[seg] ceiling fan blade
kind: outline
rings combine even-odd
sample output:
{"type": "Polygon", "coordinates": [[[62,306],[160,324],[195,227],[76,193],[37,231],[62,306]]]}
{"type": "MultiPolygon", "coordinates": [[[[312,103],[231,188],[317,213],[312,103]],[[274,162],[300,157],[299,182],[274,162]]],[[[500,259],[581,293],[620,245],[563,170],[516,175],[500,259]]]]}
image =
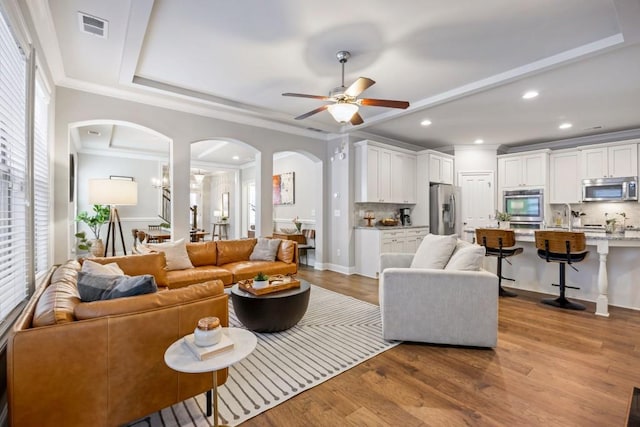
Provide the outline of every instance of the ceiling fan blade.
{"type": "Polygon", "coordinates": [[[376,99],[370,99],[365,98],[357,100],[359,104],[365,106],[373,106],[393,108],[405,109],[409,107],[409,102],[405,101],[388,100],[376,99]]]}
{"type": "Polygon", "coordinates": [[[363,77],[359,77],[354,83],[347,88],[344,94],[351,97],[356,97],[359,95],[365,90],[376,83],[371,79],[363,77]]]}
{"type": "Polygon", "coordinates": [[[326,96],[312,95],[307,94],[291,93],[283,93],[282,96],[299,97],[305,98],[309,98],[323,100],[331,100],[330,98],[326,96]]]}
{"type": "Polygon", "coordinates": [[[297,117],[295,117],[295,120],[301,120],[323,111],[327,109],[328,107],[328,105],[324,105],[316,109],[301,115],[297,117]]]}
{"type": "Polygon", "coordinates": [[[364,121],[361,116],[357,111],[352,117],[350,121],[351,124],[355,126],[355,125],[359,125],[363,123],[364,123],[364,121]]]}

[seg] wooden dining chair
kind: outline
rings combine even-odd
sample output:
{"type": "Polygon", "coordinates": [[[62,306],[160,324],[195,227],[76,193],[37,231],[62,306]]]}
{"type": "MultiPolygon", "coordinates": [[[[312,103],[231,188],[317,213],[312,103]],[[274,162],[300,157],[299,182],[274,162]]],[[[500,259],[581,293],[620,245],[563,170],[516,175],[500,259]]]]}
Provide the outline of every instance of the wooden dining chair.
{"type": "Polygon", "coordinates": [[[300,256],[304,254],[305,260],[305,265],[308,265],[308,250],[315,250],[315,229],[302,229],[302,233],[305,238],[305,244],[298,244],[298,259],[300,259],[300,256]]]}
{"type": "MultiPolygon", "coordinates": [[[[161,231],[162,227],[158,224],[159,225],[148,225],[148,230],[151,231],[161,231]]],[[[153,237],[152,238],[149,234],[148,238],[148,242],[151,243],[159,243],[160,241],[160,239],[153,237]]]]}

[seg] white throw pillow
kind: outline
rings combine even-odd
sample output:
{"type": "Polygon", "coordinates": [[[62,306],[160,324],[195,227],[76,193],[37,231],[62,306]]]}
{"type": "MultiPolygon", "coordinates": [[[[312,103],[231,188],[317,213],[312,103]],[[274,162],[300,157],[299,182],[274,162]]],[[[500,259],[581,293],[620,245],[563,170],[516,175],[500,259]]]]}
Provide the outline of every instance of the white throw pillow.
{"type": "Polygon", "coordinates": [[[479,271],[482,267],[485,254],[485,249],[483,246],[472,244],[465,242],[467,244],[457,248],[446,265],[445,270],[475,271],[479,271]]]}
{"type": "Polygon", "coordinates": [[[123,270],[121,270],[117,263],[101,264],[87,259],[83,261],[81,272],[97,275],[116,276],[123,276],[124,274],[123,270]]]}
{"type": "Polygon", "coordinates": [[[428,234],[423,240],[417,250],[411,263],[410,268],[418,268],[443,269],[449,260],[456,246],[457,240],[457,235],[438,235],[428,234]]]}
{"type": "Polygon", "coordinates": [[[279,246],[281,242],[281,239],[275,239],[259,238],[251,254],[249,259],[252,261],[262,260],[265,261],[275,261],[276,256],[279,246]]]}
{"type": "Polygon", "coordinates": [[[188,255],[186,248],[186,243],[184,239],[181,239],[174,242],[168,242],[153,244],[147,244],[147,248],[160,252],[164,252],[165,254],[167,266],[167,270],[182,270],[184,269],[193,268],[193,266],[188,255]]]}

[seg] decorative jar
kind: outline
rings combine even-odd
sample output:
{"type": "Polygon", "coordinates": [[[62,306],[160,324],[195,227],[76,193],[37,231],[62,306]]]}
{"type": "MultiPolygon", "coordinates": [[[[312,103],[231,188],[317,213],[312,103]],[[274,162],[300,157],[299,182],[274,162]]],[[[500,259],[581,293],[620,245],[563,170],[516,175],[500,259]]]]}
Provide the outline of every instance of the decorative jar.
{"type": "Polygon", "coordinates": [[[215,317],[206,317],[199,320],[197,326],[194,331],[194,341],[197,346],[204,347],[215,345],[221,340],[222,334],[222,329],[219,318],[215,317]]]}

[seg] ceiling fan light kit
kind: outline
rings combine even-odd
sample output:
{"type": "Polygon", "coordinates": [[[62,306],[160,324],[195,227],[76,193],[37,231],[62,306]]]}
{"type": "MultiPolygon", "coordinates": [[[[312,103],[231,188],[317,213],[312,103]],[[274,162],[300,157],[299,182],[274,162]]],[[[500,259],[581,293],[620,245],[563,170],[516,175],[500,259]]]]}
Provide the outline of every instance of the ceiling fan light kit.
{"type": "Polygon", "coordinates": [[[328,106],[328,110],[332,117],[339,123],[345,123],[350,122],[355,113],[357,113],[359,108],[356,104],[346,103],[336,103],[328,106]]]}
{"type": "Polygon", "coordinates": [[[360,106],[374,106],[381,107],[405,109],[409,107],[409,102],[405,101],[400,101],[376,99],[358,98],[359,95],[376,82],[374,80],[364,77],[360,77],[347,88],[344,84],[344,68],[345,64],[351,55],[349,51],[340,51],[335,55],[342,66],[342,85],[330,91],[329,96],[324,96],[295,93],[283,93],[282,96],[309,98],[332,102],[334,104],[324,105],[311,111],[296,117],[295,120],[301,120],[323,111],[327,110],[338,123],[350,123],[353,125],[358,125],[364,123],[364,121],[358,112],[360,106]]]}

